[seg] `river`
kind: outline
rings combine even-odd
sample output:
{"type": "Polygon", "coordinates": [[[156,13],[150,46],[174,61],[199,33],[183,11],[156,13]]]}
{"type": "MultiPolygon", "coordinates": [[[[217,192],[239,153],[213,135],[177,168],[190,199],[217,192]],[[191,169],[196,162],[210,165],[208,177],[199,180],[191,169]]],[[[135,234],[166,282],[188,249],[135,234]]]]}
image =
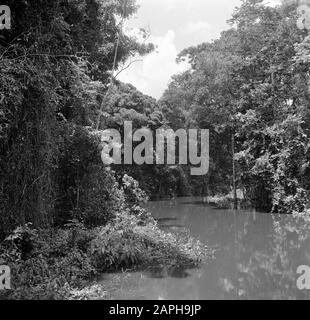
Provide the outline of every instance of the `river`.
{"type": "Polygon", "coordinates": [[[299,265],[310,265],[310,228],[303,222],[288,215],[283,216],[244,211],[220,210],[203,204],[200,198],[183,198],[171,201],[149,202],[148,207],[163,229],[173,232],[185,228],[190,230],[191,235],[207,245],[216,249],[215,258],[204,264],[199,268],[192,270],[175,270],[164,272],[142,272],[108,275],[106,281],[117,276],[121,285],[112,292],[113,299],[128,300],[134,299],[143,300],[217,300],[226,299],[231,300],[244,299],[310,299],[310,292],[298,290],[296,283],[298,276],[296,272],[299,265]]]}

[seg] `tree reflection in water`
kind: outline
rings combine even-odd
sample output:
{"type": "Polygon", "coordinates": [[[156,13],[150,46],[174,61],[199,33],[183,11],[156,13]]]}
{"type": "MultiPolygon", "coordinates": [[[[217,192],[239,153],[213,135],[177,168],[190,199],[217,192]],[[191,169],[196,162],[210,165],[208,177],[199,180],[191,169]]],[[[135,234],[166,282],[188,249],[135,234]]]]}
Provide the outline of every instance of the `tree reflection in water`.
{"type": "MultiPolygon", "coordinates": [[[[309,217],[303,216],[292,218],[292,216],[271,216],[272,223],[268,225],[263,219],[257,219],[257,213],[249,216],[244,223],[243,231],[238,230],[236,235],[235,252],[237,264],[237,276],[233,279],[227,279],[225,278],[220,280],[222,288],[228,293],[233,293],[240,299],[273,299],[310,299],[310,291],[299,291],[296,284],[298,276],[296,272],[299,265],[310,265],[310,221],[309,217]],[[267,225],[271,230],[266,230],[267,225]],[[269,239],[264,238],[266,235],[269,239]]],[[[235,213],[236,218],[238,219],[238,213],[235,213]]]]}

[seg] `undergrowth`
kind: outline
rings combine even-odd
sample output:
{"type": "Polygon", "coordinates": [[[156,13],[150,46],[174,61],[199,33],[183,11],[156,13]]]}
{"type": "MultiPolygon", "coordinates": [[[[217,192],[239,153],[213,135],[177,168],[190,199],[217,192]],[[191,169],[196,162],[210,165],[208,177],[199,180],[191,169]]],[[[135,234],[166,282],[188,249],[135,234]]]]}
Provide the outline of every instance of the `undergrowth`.
{"type": "Polygon", "coordinates": [[[132,270],[140,270],[156,266],[181,266],[192,267],[209,257],[211,251],[205,246],[191,238],[187,233],[179,234],[166,233],[158,228],[157,224],[145,210],[136,206],[133,212],[128,210],[118,214],[110,223],[103,227],[88,229],[81,223],[75,220],[71,221],[64,228],[55,230],[34,230],[30,224],[16,229],[2,244],[0,250],[0,265],[4,264],[10,266],[12,287],[10,291],[0,291],[0,299],[54,300],[63,299],[78,299],[91,298],[95,296],[104,298],[105,294],[104,287],[97,288],[89,287],[90,282],[98,275],[105,272],[132,270]]]}

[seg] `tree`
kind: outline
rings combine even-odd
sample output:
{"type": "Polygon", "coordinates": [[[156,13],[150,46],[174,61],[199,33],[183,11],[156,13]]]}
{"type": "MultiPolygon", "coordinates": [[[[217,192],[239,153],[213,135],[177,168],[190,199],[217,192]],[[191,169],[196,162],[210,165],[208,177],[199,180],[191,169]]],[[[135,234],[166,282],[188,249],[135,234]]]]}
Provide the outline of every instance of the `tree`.
{"type": "MultiPolygon", "coordinates": [[[[90,188],[95,189],[88,179],[96,173],[104,178],[105,174],[100,168],[99,142],[92,129],[98,114],[102,98],[106,91],[115,55],[115,43],[119,35],[119,48],[116,58],[116,67],[132,56],[149,52],[153,46],[149,44],[140,44],[136,39],[126,36],[117,20],[118,15],[127,20],[136,10],[135,1],[109,0],[61,0],[54,1],[40,0],[18,1],[8,0],[6,4],[12,9],[12,30],[5,30],[0,40],[0,66],[2,75],[0,81],[0,137],[1,143],[0,172],[0,235],[5,235],[13,226],[30,222],[37,226],[47,226],[67,221],[82,210],[88,211],[86,194],[91,195],[90,188]]],[[[94,192],[101,190],[103,195],[109,186],[97,184],[94,192]]]]}
{"type": "Polygon", "coordinates": [[[177,119],[175,125],[189,126],[189,119],[193,119],[190,125],[194,125],[200,128],[209,128],[211,132],[211,169],[208,180],[215,193],[219,184],[227,185],[227,176],[234,185],[236,179],[238,187],[243,188],[247,197],[258,210],[282,212],[302,211],[305,207],[309,187],[304,175],[308,173],[308,148],[309,142],[308,111],[309,97],[307,84],[309,80],[308,65],[308,38],[304,38],[307,31],[298,29],[296,23],[297,19],[296,4],[284,5],[273,8],[268,6],[261,0],[245,0],[234,13],[230,21],[233,28],[222,33],[220,39],[184,50],[179,56],[178,60],[187,59],[191,65],[191,70],[174,78],[162,100],[164,113],[169,120],[177,119]],[[234,176],[232,164],[236,162],[238,170],[237,180],[234,176]]]}

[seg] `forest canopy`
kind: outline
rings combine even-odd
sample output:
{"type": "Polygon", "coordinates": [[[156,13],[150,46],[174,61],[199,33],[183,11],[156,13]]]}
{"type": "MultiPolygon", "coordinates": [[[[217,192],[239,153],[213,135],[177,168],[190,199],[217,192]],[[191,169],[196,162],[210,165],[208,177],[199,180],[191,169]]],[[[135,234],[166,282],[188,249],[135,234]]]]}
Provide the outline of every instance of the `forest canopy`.
{"type": "Polygon", "coordinates": [[[308,204],[309,180],[309,64],[309,37],[307,28],[300,29],[297,24],[299,17],[297,11],[297,2],[284,3],[280,6],[272,7],[259,0],[246,0],[235,11],[230,21],[232,28],[222,33],[220,38],[211,43],[206,43],[183,50],[179,55],[178,61],[187,60],[192,65],[190,70],[175,76],[160,102],[165,116],[172,127],[197,127],[210,129],[211,139],[211,170],[207,180],[211,192],[230,192],[234,180],[253,206],[262,211],[283,213],[302,212],[308,204]],[[237,175],[233,178],[233,161],[237,167],[237,175]]]}

